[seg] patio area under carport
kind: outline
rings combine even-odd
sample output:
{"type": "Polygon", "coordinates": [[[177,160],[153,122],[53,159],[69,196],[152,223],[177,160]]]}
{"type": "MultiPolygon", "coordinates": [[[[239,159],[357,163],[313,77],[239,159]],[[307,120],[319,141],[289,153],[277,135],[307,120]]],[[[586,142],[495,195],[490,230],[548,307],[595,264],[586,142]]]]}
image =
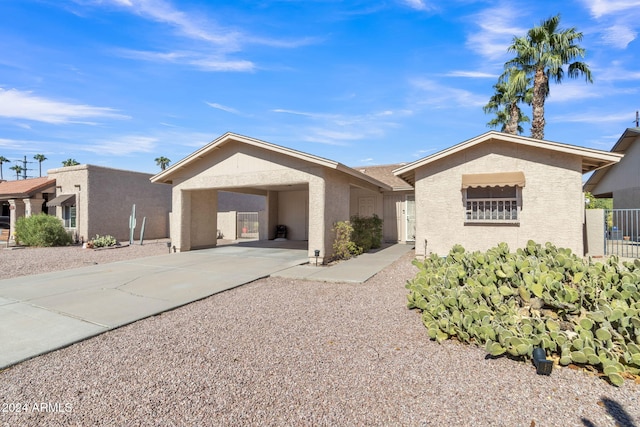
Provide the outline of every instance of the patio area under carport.
{"type": "Polygon", "coordinates": [[[370,193],[373,198],[382,198],[382,191],[391,189],[387,185],[360,172],[333,161],[243,136],[228,133],[151,178],[153,182],[173,185],[171,232],[172,245],[180,252],[217,246],[217,191],[226,191],[264,195],[266,199],[266,238],[275,239],[276,226],[282,224],[288,227],[288,239],[308,242],[307,248],[309,260],[321,264],[332,255],[334,237],[332,229],[334,223],[349,219],[353,212],[351,200],[353,191],[370,193]],[[315,251],[319,251],[319,256],[315,257],[315,251]]]}

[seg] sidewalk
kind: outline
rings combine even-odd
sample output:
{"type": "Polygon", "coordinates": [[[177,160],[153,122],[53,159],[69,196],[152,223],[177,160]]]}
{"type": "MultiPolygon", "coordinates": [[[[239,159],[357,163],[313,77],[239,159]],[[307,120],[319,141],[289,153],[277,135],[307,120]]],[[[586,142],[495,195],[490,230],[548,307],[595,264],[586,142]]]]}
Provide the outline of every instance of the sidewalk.
{"type": "Polygon", "coordinates": [[[309,264],[296,266],[273,273],[271,276],[307,280],[330,282],[341,282],[360,283],[364,282],[405,254],[413,249],[413,245],[396,244],[376,251],[363,254],[349,260],[330,266],[317,266],[309,264]]]}
{"type": "Polygon", "coordinates": [[[150,257],[36,275],[0,280],[0,341],[3,345],[0,354],[0,369],[83,340],[147,317],[152,316],[268,276],[335,282],[363,282],[412,249],[410,245],[397,244],[329,267],[308,265],[308,250],[271,247],[250,247],[238,245],[221,246],[216,248],[150,257]]]}

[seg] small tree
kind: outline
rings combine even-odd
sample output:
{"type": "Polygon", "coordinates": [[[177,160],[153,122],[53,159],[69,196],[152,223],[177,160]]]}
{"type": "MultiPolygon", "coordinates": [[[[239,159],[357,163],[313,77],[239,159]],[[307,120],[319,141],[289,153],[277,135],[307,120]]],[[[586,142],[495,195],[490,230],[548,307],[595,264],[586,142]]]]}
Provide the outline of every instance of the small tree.
{"type": "Polygon", "coordinates": [[[41,166],[43,161],[47,160],[47,158],[42,154],[35,154],[33,158],[38,161],[39,165],[39,176],[42,177],[42,171],[41,166]]]}
{"type": "Polygon", "coordinates": [[[24,168],[20,165],[15,165],[11,167],[10,170],[14,170],[16,173],[16,180],[18,180],[20,176],[20,175],[24,170],[24,168]]]}
{"type": "Polygon", "coordinates": [[[0,156],[0,180],[3,180],[3,174],[2,167],[3,163],[11,162],[10,161],[10,160],[2,156],[0,156]]]}
{"type": "Polygon", "coordinates": [[[157,158],[156,157],[155,161],[158,166],[160,166],[161,170],[164,171],[167,167],[170,164],[171,160],[165,157],[162,156],[157,158]]]}
{"type": "Polygon", "coordinates": [[[79,165],[80,163],[75,160],[76,159],[70,158],[62,162],[63,167],[65,167],[79,165]]]}

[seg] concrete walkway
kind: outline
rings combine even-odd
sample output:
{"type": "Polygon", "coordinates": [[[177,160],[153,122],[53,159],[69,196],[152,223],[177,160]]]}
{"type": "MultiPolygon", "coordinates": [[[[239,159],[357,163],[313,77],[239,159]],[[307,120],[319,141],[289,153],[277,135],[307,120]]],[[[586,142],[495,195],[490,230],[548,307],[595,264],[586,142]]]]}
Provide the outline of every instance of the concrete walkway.
{"type": "Polygon", "coordinates": [[[265,277],[273,276],[324,281],[363,282],[413,248],[408,245],[395,245],[328,267],[305,265],[308,261],[307,250],[288,247],[269,247],[239,244],[195,251],[151,257],[4,280],[0,280],[0,369],[136,321],[265,277]]]}

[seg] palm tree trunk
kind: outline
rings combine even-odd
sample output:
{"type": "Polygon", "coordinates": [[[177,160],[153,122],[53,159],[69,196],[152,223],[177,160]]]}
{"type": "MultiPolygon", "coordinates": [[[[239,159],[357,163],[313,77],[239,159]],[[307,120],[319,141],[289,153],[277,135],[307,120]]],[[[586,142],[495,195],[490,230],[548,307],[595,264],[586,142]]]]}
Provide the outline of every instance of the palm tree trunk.
{"type": "Polygon", "coordinates": [[[535,73],[534,77],[534,81],[532,105],[532,114],[533,118],[532,120],[531,137],[537,139],[544,139],[545,118],[544,117],[544,104],[547,96],[548,88],[548,79],[543,68],[538,68],[535,73]]]}
{"type": "Polygon", "coordinates": [[[509,117],[507,125],[506,123],[505,133],[516,135],[518,132],[518,127],[520,116],[520,110],[515,102],[512,102],[509,106],[509,117]]]}

